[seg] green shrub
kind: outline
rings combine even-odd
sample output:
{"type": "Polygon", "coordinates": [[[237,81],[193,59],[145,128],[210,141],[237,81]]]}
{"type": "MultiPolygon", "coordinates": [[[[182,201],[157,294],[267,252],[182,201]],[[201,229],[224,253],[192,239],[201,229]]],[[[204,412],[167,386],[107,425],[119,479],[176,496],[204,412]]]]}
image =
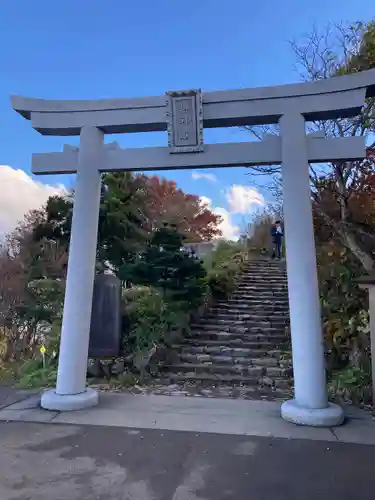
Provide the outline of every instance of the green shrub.
{"type": "Polygon", "coordinates": [[[359,288],[355,280],[363,274],[362,267],[355,257],[337,240],[331,240],[317,243],[317,249],[318,271],[325,343],[325,348],[330,396],[341,401],[360,403],[369,403],[371,399],[371,381],[369,377],[371,368],[369,321],[367,292],[359,288]]]}
{"type": "Polygon", "coordinates": [[[140,286],[134,286],[130,288],[124,288],[122,292],[122,299],[126,302],[124,303],[131,302],[141,297],[148,296],[152,294],[152,290],[151,287],[147,286],[142,286],[138,285],[140,286]]]}
{"type": "Polygon", "coordinates": [[[235,284],[235,280],[232,279],[234,278],[230,276],[223,270],[218,271],[213,271],[208,277],[208,283],[211,294],[214,299],[223,299],[230,295],[230,293],[234,290],[235,284]]]}
{"type": "Polygon", "coordinates": [[[227,264],[236,260],[241,259],[244,254],[243,247],[242,245],[236,242],[220,241],[215,250],[206,258],[204,262],[206,267],[209,271],[220,267],[225,264],[227,264]]]}
{"type": "Polygon", "coordinates": [[[51,323],[57,318],[61,318],[62,316],[64,295],[65,289],[65,284],[64,280],[54,279],[37,279],[29,282],[27,286],[28,300],[27,304],[21,303],[18,308],[18,313],[24,320],[33,322],[36,324],[40,322],[46,322],[51,323]]]}
{"type": "Polygon", "coordinates": [[[57,367],[55,363],[49,363],[48,359],[44,368],[41,357],[40,359],[31,359],[26,361],[19,367],[17,375],[18,383],[15,385],[20,388],[26,388],[49,387],[54,386],[56,382],[57,372],[57,367]]]}
{"type": "Polygon", "coordinates": [[[174,336],[180,330],[187,327],[189,315],[165,300],[160,292],[152,289],[150,294],[137,297],[136,299],[126,304],[123,319],[123,348],[124,354],[132,358],[134,366],[140,371],[144,371],[156,349],[166,346],[170,346],[173,341],[174,336]]]}
{"type": "Polygon", "coordinates": [[[329,394],[331,398],[339,402],[343,402],[357,404],[371,404],[372,400],[372,385],[371,370],[369,369],[365,370],[360,368],[356,368],[348,365],[347,367],[339,371],[333,373],[328,385],[329,394]]]}
{"type": "Polygon", "coordinates": [[[218,268],[213,269],[208,276],[208,284],[211,295],[214,299],[220,300],[228,297],[235,289],[237,285],[237,281],[242,268],[242,263],[234,261],[232,261],[225,264],[221,264],[218,268]]]}
{"type": "Polygon", "coordinates": [[[217,247],[207,259],[204,264],[209,268],[207,279],[210,294],[214,300],[219,300],[224,299],[230,295],[235,289],[237,285],[237,281],[243,267],[247,259],[247,252],[243,251],[243,246],[237,243],[223,241],[219,243],[217,247]]]}
{"type": "Polygon", "coordinates": [[[179,234],[176,228],[166,226],[154,232],[148,246],[144,252],[140,254],[134,263],[123,266],[120,272],[122,280],[129,280],[135,284],[152,287],[159,290],[166,301],[179,303],[179,307],[188,311],[202,304],[206,293],[206,271],[203,265],[198,259],[191,257],[183,247],[183,236],[179,234]]]}
{"type": "Polygon", "coordinates": [[[346,249],[332,240],[317,248],[319,282],[328,368],[329,373],[344,368],[349,364],[357,368],[362,368],[367,363],[369,346],[369,334],[367,293],[356,285],[355,281],[363,272],[359,264],[346,249]]]}

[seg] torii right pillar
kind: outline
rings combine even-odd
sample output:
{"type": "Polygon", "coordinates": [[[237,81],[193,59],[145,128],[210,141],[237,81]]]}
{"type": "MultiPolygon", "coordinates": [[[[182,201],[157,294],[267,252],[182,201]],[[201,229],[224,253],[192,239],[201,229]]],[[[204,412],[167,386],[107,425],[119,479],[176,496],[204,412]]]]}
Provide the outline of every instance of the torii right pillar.
{"type": "Polygon", "coordinates": [[[339,406],[328,402],[321,313],[319,294],[312,211],[305,120],[301,114],[292,111],[282,116],[279,123],[282,149],[283,203],[285,226],[285,237],[290,315],[294,381],[294,398],[282,404],[281,414],[284,419],[296,424],[325,427],[343,424],[344,416],[343,409],[339,406]]]}

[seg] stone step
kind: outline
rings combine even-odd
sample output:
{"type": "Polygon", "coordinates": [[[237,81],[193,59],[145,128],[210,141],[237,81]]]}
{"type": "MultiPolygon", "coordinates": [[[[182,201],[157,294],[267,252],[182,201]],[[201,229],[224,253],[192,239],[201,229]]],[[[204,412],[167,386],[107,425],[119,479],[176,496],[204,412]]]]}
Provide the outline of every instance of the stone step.
{"type": "Polygon", "coordinates": [[[258,318],[259,316],[268,317],[276,317],[276,319],[289,317],[289,310],[287,307],[271,308],[269,307],[265,308],[255,307],[250,305],[246,309],[224,308],[213,308],[206,311],[205,315],[212,315],[215,317],[222,317],[226,315],[227,317],[237,321],[246,321],[248,317],[253,318],[253,317],[258,318]]]}
{"type": "Polygon", "coordinates": [[[278,289],[267,287],[263,288],[259,287],[257,288],[253,288],[249,288],[245,289],[241,288],[236,288],[233,293],[232,296],[236,297],[240,297],[244,299],[249,298],[253,298],[260,297],[263,299],[280,297],[279,298],[288,298],[288,290],[278,289]]]}
{"type": "Polygon", "coordinates": [[[269,280],[273,280],[277,281],[278,280],[287,281],[287,275],[285,272],[273,271],[268,272],[264,272],[261,270],[257,271],[245,271],[238,277],[241,279],[247,279],[251,280],[256,279],[260,279],[264,277],[269,280]]]}
{"type": "Polygon", "coordinates": [[[269,318],[284,319],[288,320],[289,316],[289,310],[285,308],[283,309],[270,309],[270,308],[261,310],[256,308],[255,309],[250,306],[247,310],[238,311],[231,309],[218,309],[208,310],[205,314],[204,318],[211,318],[224,319],[241,322],[246,322],[250,319],[269,318]]]}
{"type": "Polygon", "coordinates": [[[245,312],[245,315],[248,310],[272,310],[289,311],[289,301],[274,301],[272,300],[265,302],[258,300],[247,300],[236,298],[230,298],[227,303],[222,302],[214,304],[211,309],[215,308],[216,309],[225,311],[226,310],[233,310],[245,312]]]}
{"type": "Polygon", "coordinates": [[[288,301],[288,294],[283,292],[272,292],[268,291],[266,292],[260,292],[246,293],[235,291],[228,300],[229,303],[233,301],[238,301],[242,303],[249,302],[253,300],[270,301],[274,300],[275,302],[281,300],[288,301]]]}
{"type": "Polygon", "coordinates": [[[288,339],[287,332],[283,329],[271,327],[267,329],[252,328],[245,332],[239,332],[235,330],[230,331],[226,331],[215,329],[208,330],[200,329],[194,330],[190,332],[190,337],[193,338],[218,340],[233,339],[240,339],[252,341],[259,340],[263,341],[269,339],[274,342],[284,341],[288,339]]]}
{"type": "Polygon", "coordinates": [[[158,389],[153,389],[153,393],[157,394],[173,396],[180,396],[182,395],[189,396],[215,398],[222,398],[273,401],[278,400],[283,401],[291,398],[290,387],[288,391],[273,387],[247,386],[240,384],[228,384],[223,381],[217,383],[210,380],[174,380],[174,377],[179,377],[172,373],[169,379],[167,374],[161,379],[157,379],[158,389]]]}
{"type": "Polygon", "coordinates": [[[246,325],[249,321],[252,322],[256,321],[262,322],[279,321],[284,320],[288,318],[287,312],[276,313],[274,312],[268,313],[262,312],[258,311],[246,312],[237,312],[231,315],[227,312],[220,312],[219,314],[207,311],[205,315],[201,321],[214,322],[221,324],[231,324],[246,325]],[[224,318],[225,314],[229,318],[224,318]]]}
{"type": "Polygon", "coordinates": [[[179,373],[185,373],[190,374],[190,376],[205,374],[222,375],[232,375],[237,376],[239,375],[251,378],[254,385],[258,383],[258,378],[264,376],[264,371],[263,367],[259,367],[238,365],[230,365],[226,366],[214,364],[208,365],[197,363],[198,364],[188,363],[181,363],[167,366],[168,371],[179,373]]]}
{"type": "Polygon", "coordinates": [[[191,330],[209,330],[216,329],[222,331],[227,331],[229,332],[234,331],[238,333],[247,333],[253,331],[275,329],[283,328],[287,326],[287,319],[283,319],[273,318],[269,320],[264,318],[257,318],[245,321],[235,320],[219,320],[211,318],[202,318],[200,322],[189,326],[191,330]]]}
{"type": "Polygon", "coordinates": [[[270,259],[253,259],[255,260],[251,260],[247,261],[246,265],[244,266],[246,269],[254,267],[257,269],[275,268],[280,269],[286,268],[286,262],[282,261],[278,261],[270,259]]]}
{"type": "Polygon", "coordinates": [[[269,266],[257,265],[253,265],[251,266],[245,266],[243,272],[247,274],[267,273],[271,273],[282,274],[286,275],[287,273],[286,267],[280,266],[269,266]]]}
{"type": "Polygon", "coordinates": [[[289,315],[289,307],[286,305],[281,306],[277,306],[257,304],[247,304],[246,307],[234,307],[232,304],[232,307],[226,306],[214,306],[208,309],[207,313],[218,314],[223,314],[245,316],[254,314],[257,315],[260,311],[266,315],[289,315]]]}
{"type": "Polygon", "coordinates": [[[268,292],[275,293],[287,293],[288,290],[286,285],[271,285],[267,283],[261,283],[263,284],[258,283],[260,284],[248,285],[249,284],[243,285],[238,285],[236,289],[236,292],[253,293],[253,292],[260,293],[264,293],[268,292]]]}
{"type": "Polygon", "coordinates": [[[225,374],[219,374],[203,373],[199,374],[191,373],[180,373],[168,372],[168,379],[170,383],[176,383],[189,381],[191,383],[208,384],[217,385],[228,384],[232,386],[251,386],[256,387],[259,383],[259,377],[244,376],[240,374],[231,375],[225,374]]]}
{"type": "Polygon", "coordinates": [[[238,282],[243,283],[268,283],[277,285],[278,284],[287,284],[288,282],[287,278],[285,276],[281,275],[266,275],[262,274],[256,275],[253,274],[248,276],[242,274],[238,276],[238,282]]]}
{"type": "Polygon", "coordinates": [[[283,290],[280,288],[273,288],[269,287],[261,288],[262,287],[254,288],[242,288],[240,287],[235,289],[232,295],[236,296],[240,296],[241,298],[252,297],[257,297],[261,296],[262,299],[267,299],[267,297],[271,297],[270,298],[278,296],[281,298],[288,297],[288,289],[283,290]]]}
{"type": "Polygon", "coordinates": [[[289,343],[285,338],[281,341],[268,337],[267,340],[261,340],[252,338],[251,340],[242,338],[230,337],[206,339],[199,336],[189,338],[181,341],[180,345],[192,347],[202,347],[209,348],[214,347],[216,348],[231,349],[235,348],[255,350],[253,349],[273,351],[285,349],[289,347],[289,343]]]}
{"type": "Polygon", "coordinates": [[[235,298],[235,299],[231,298],[226,302],[217,302],[213,307],[222,310],[232,309],[246,311],[250,308],[268,308],[272,309],[279,308],[289,310],[289,304],[288,300],[279,301],[273,300],[263,301],[258,299],[252,300],[247,300],[235,298]]]}
{"type": "Polygon", "coordinates": [[[236,288],[233,292],[231,296],[239,296],[242,298],[255,298],[253,299],[259,298],[260,294],[262,300],[267,300],[267,295],[273,296],[278,295],[282,298],[288,298],[288,290],[277,289],[270,287],[265,288],[257,287],[259,288],[246,289],[236,288]]]}
{"type": "MultiPolygon", "coordinates": [[[[233,305],[237,308],[245,308],[250,306],[254,304],[259,306],[262,302],[265,305],[282,305],[289,306],[289,302],[285,296],[283,295],[279,297],[270,295],[272,296],[263,297],[263,301],[259,295],[255,295],[251,297],[244,297],[240,295],[234,294],[227,302],[227,306],[233,305]]],[[[221,306],[223,304],[221,303],[215,305],[221,306]]]]}
{"type": "Polygon", "coordinates": [[[286,268],[278,267],[269,267],[257,266],[253,266],[251,267],[245,267],[243,271],[244,274],[249,275],[254,275],[263,274],[272,275],[272,274],[276,275],[280,275],[287,276],[287,273],[286,268]]]}
{"type": "Polygon", "coordinates": [[[278,278],[280,277],[284,279],[287,278],[287,273],[282,269],[267,269],[260,268],[256,269],[246,269],[242,272],[240,276],[243,277],[243,276],[247,277],[252,278],[260,276],[266,276],[270,278],[278,278]]]}
{"type": "Polygon", "coordinates": [[[245,317],[237,315],[226,315],[225,313],[221,314],[207,313],[201,320],[200,325],[215,325],[234,327],[234,328],[239,326],[244,328],[253,327],[261,328],[262,327],[275,326],[282,327],[289,324],[289,318],[288,314],[278,315],[271,314],[267,315],[259,315],[253,314],[245,317]]]}
{"type": "Polygon", "coordinates": [[[222,353],[217,355],[207,354],[199,354],[183,352],[179,354],[180,360],[184,363],[201,364],[208,365],[206,364],[231,365],[255,366],[270,367],[278,367],[285,368],[290,366],[290,362],[271,357],[246,357],[226,355],[222,353]]]}
{"type": "MultiPolygon", "coordinates": [[[[223,304],[228,305],[235,302],[240,304],[249,303],[268,305],[288,304],[288,293],[283,293],[278,297],[273,296],[269,297],[259,297],[259,294],[248,294],[240,293],[236,290],[226,299],[215,302],[215,306],[219,306],[223,304]]],[[[239,307],[245,307],[244,305],[242,306],[239,307]]]]}
{"type": "Polygon", "coordinates": [[[259,294],[259,293],[264,294],[270,293],[283,294],[287,296],[288,292],[288,288],[285,286],[271,286],[265,283],[264,286],[255,286],[241,285],[237,286],[235,292],[244,295],[253,295],[254,293],[259,294]]]}
{"type": "Polygon", "coordinates": [[[190,325],[190,333],[198,332],[202,333],[203,332],[212,331],[224,334],[227,333],[234,333],[238,335],[253,334],[261,333],[265,334],[269,334],[281,332],[286,332],[288,325],[286,322],[248,322],[245,324],[236,324],[236,322],[226,323],[225,324],[207,320],[200,323],[190,325]]]}
{"type": "Polygon", "coordinates": [[[224,301],[220,301],[216,302],[216,305],[220,305],[224,304],[228,305],[236,303],[236,304],[240,304],[240,307],[245,307],[244,303],[251,304],[253,303],[258,304],[263,304],[267,305],[272,304],[289,304],[288,295],[283,293],[280,297],[273,297],[275,296],[267,297],[261,297],[257,294],[245,295],[241,295],[234,292],[230,297],[224,301]]]}
{"type": "Polygon", "coordinates": [[[233,358],[238,358],[261,358],[269,356],[278,359],[282,356],[282,351],[277,349],[273,350],[254,348],[243,348],[203,345],[198,346],[192,345],[177,344],[172,347],[175,351],[181,354],[207,354],[216,356],[220,355],[229,356],[233,358]]]}
{"type": "Polygon", "coordinates": [[[211,380],[224,380],[233,383],[244,383],[248,385],[256,385],[265,383],[270,386],[274,385],[276,379],[285,379],[290,371],[286,369],[272,367],[268,368],[259,366],[227,365],[206,365],[198,364],[183,363],[166,366],[165,368],[170,373],[175,373],[179,375],[186,375],[188,379],[194,380],[211,378],[211,380]]]}
{"type": "Polygon", "coordinates": [[[275,267],[253,266],[248,266],[243,269],[243,273],[248,275],[265,274],[269,274],[282,275],[287,276],[287,271],[285,267],[281,267],[275,266],[275,267]]]}
{"type": "Polygon", "coordinates": [[[219,335],[224,338],[225,336],[248,337],[255,335],[269,336],[280,335],[287,335],[287,325],[284,324],[278,325],[268,323],[264,324],[248,325],[244,327],[225,325],[219,325],[214,323],[210,324],[203,323],[199,325],[192,325],[190,328],[190,335],[199,335],[199,336],[211,334],[219,335]]]}
{"type": "Polygon", "coordinates": [[[229,332],[207,331],[203,330],[190,337],[192,338],[202,340],[217,340],[223,342],[227,345],[227,341],[236,340],[241,340],[244,342],[268,342],[266,341],[272,342],[275,344],[287,342],[287,338],[285,334],[277,330],[270,332],[264,333],[254,332],[246,334],[240,334],[233,332],[229,332]]]}
{"type": "Polygon", "coordinates": [[[265,277],[264,277],[257,279],[252,278],[254,279],[247,278],[238,280],[237,282],[238,286],[264,286],[275,287],[282,286],[286,288],[288,286],[288,282],[284,279],[280,280],[280,279],[274,281],[269,279],[265,277]]]}
{"type": "Polygon", "coordinates": [[[215,318],[219,320],[234,320],[247,322],[245,321],[249,319],[252,320],[256,319],[257,320],[262,318],[281,319],[287,319],[289,316],[289,312],[287,309],[283,310],[266,309],[256,308],[250,308],[247,310],[239,310],[229,309],[225,310],[219,309],[211,309],[207,311],[204,317],[207,318],[215,318]]]}
{"type": "Polygon", "coordinates": [[[268,283],[277,285],[278,284],[286,284],[289,282],[288,281],[285,276],[281,275],[276,276],[274,275],[260,275],[262,274],[256,275],[252,274],[251,276],[241,275],[238,278],[238,282],[241,283],[268,283]]]}
{"type": "Polygon", "coordinates": [[[282,327],[289,325],[289,318],[288,314],[278,315],[269,314],[259,315],[249,315],[250,318],[235,314],[229,315],[225,313],[219,314],[211,313],[207,313],[204,318],[201,319],[200,325],[215,325],[234,327],[252,328],[254,327],[258,328],[271,326],[282,327]]]}
{"type": "Polygon", "coordinates": [[[270,269],[265,269],[261,268],[257,269],[253,268],[254,269],[245,269],[241,275],[247,277],[252,278],[262,276],[266,276],[270,278],[276,277],[280,277],[285,279],[287,278],[287,274],[285,270],[276,268],[274,269],[268,268],[270,269]]]}
{"type": "Polygon", "coordinates": [[[248,282],[240,283],[242,282],[237,282],[237,289],[245,289],[243,290],[252,289],[261,290],[265,291],[270,290],[280,291],[280,290],[284,291],[288,290],[286,282],[285,284],[281,283],[269,283],[265,280],[261,281],[263,282],[251,283],[249,284],[248,282]]]}
{"type": "Polygon", "coordinates": [[[239,298],[242,300],[249,300],[253,299],[264,300],[280,299],[280,300],[288,298],[288,290],[286,289],[284,290],[271,288],[256,288],[248,289],[244,290],[240,288],[236,288],[233,292],[230,297],[235,299],[239,298]]]}
{"type": "Polygon", "coordinates": [[[276,287],[281,285],[285,287],[287,287],[288,284],[286,280],[269,280],[269,279],[265,277],[261,277],[258,279],[253,279],[247,278],[238,280],[237,283],[240,287],[241,285],[256,286],[267,286],[276,287]]]}
{"type": "Polygon", "coordinates": [[[287,278],[285,276],[281,275],[268,275],[264,274],[254,275],[254,274],[247,276],[242,274],[238,276],[238,282],[243,283],[253,283],[251,282],[260,283],[271,283],[276,285],[279,284],[287,284],[288,282],[287,278]]]}
{"type": "MultiPolygon", "coordinates": [[[[170,384],[187,383],[194,386],[198,385],[204,387],[209,385],[211,387],[228,387],[228,385],[232,387],[249,387],[253,392],[262,391],[267,391],[271,389],[281,390],[290,390],[291,383],[288,379],[280,378],[272,379],[266,376],[257,378],[245,376],[238,374],[217,374],[203,373],[199,374],[191,373],[179,373],[169,372],[166,376],[165,380],[170,384]]],[[[289,399],[291,395],[289,395],[284,399],[289,399]]],[[[266,394],[269,392],[263,392],[266,394]]]]}

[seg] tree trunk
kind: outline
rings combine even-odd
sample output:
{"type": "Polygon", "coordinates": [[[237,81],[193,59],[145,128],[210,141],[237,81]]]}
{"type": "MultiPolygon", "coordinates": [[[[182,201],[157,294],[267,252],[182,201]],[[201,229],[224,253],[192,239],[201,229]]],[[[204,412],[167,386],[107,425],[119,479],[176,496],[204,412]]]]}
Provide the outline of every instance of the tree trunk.
{"type": "Polygon", "coordinates": [[[318,212],[341,240],[344,246],[356,257],[363,267],[366,272],[371,273],[374,269],[374,260],[372,254],[365,251],[358,242],[354,233],[345,226],[335,221],[326,213],[322,209],[316,202],[314,199],[315,203],[315,208],[318,212]]]}
{"type": "Polygon", "coordinates": [[[355,236],[347,231],[343,230],[344,231],[340,231],[340,235],[345,245],[360,262],[367,273],[371,273],[374,268],[374,261],[372,255],[363,250],[357,242],[355,236]]]}

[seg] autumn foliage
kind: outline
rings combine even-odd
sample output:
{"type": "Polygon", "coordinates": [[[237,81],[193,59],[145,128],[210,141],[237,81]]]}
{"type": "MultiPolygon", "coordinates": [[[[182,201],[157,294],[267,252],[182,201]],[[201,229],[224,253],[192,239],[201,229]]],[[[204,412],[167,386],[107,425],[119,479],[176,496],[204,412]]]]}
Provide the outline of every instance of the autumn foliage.
{"type": "Polygon", "coordinates": [[[147,192],[149,196],[149,200],[147,208],[151,229],[155,227],[160,228],[164,223],[175,224],[179,230],[186,238],[186,242],[192,242],[209,241],[222,234],[218,226],[221,221],[221,217],[210,211],[207,205],[203,204],[197,195],[187,194],[183,190],[178,188],[175,182],[154,176],[155,177],[144,177],[147,192]]]}
{"type": "MultiPolygon", "coordinates": [[[[31,211],[7,238],[0,250],[0,370],[6,365],[32,361],[31,372],[37,379],[33,382],[29,380],[26,384],[40,384],[41,377],[55,375],[55,356],[47,374],[41,373],[39,348],[45,327],[49,332],[44,341],[50,343],[49,354],[58,351],[60,329],[73,207],[74,192],[64,196],[51,196],[42,210],[31,211]]],[[[124,285],[128,284],[121,274],[126,266],[136,262],[150,247],[150,243],[165,225],[170,224],[178,235],[177,250],[178,258],[182,241],[207,241],[221,234],[218,226],[221,220],[203,204],[198,196],[186,193],[177,187],[176,183],[169,180],[126,173],[103,174],[103,186],[98,224],[97,267],[98,271],[108,268],[118,274],[124,285]]],[[[194,265],[205,274],[202,264],[185,255],[185,281],[191,280],[189,266],[194,265]]],[[[167,316],[170,323],[177,313],[167,316]]],[[[188,292],[185,285],[181,293],[188,292]]],[[[195,291],[194,300],[200,295],[195,291]]]]}

